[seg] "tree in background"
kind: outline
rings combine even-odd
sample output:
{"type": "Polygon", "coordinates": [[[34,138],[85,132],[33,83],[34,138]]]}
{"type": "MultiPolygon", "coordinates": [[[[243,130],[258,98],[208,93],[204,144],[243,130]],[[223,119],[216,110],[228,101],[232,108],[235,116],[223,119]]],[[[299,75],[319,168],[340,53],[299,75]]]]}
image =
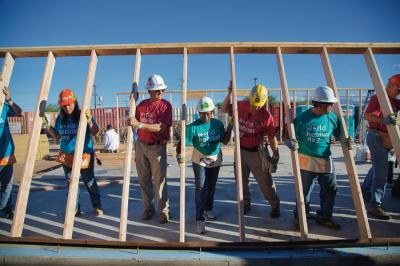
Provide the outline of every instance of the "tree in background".
{"type": "Polygon", "coordinates": [[[58,104],[54,104],[50,103],[46,105],[45,113],[46,112],[59,112],[60,110],[60,108],[58,104]]]}

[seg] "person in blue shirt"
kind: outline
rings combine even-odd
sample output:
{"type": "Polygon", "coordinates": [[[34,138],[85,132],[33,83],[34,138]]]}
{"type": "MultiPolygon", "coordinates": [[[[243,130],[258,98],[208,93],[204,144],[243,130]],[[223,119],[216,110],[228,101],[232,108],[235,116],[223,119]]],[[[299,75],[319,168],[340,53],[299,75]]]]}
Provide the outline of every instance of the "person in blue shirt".
{"type": "MultiPolygon", "coordinates": [[[[208,97],[202,97],[198,104],[199,119],[186,126],[186,134],[185,145],[193,145],[192,163],[195,179],[195,194],[196,216],[196,232],[200,234],[205,234],[205,218],[212,219],[216,219],[212,211],[213,207],[214,195],[219,172],[222,160],[221,142],[225,144],[229,142],[232,126],[228,126],[226,133],[223,124],[220,120],[213,118],[215,106],[212,100],[208,97]]],[[[177,144],[178,163],[184,163],[183,158],[180,154],[181,146],[181,142],[177,144]]]]}
{"type": "MultiPolygon", "coordinates": [[[[301,176],[307,216],[313,217],[309,215],[311,195],[314,185],[314,180],[317,179],[320,186],[320,208],[317,212],[316,223],[323,226],[336,230],[340,229],[340,225],[332,219],[332,217],[337,188],[336,175],[331,155],[332,153],[330,148],[332,135],[337,141],[340,137],[340,126],[338,118],[332,111],[333,105],[339,101],[335,97],[332,89],[326,86],[321,86],[314,90],[312,98],[313,108],[303,112],[297,116],[294,121],[295,132],[298,143],[298,147],[301,176]]],[[[296,228],[299,228],[297,212],[297,207],[294,211],[296,228]]]]}
{"type": "MultiPolygon", "coordinates": [[[[63,89],[59,96],[59,104],[61,108],[60,112],[56,119],[55,125],[48,127],[48,133],[54,138],[60,140],[60,152],[57,158],[57,161],[62,163],[63,168],[68,184],[72,168],[73,159],[81,110],[80,109],[77,101],[77,97],[71,89],[63,89]]],[[[94,173],[94,159],[95,159],[92,139],[91,135],[95,135],[98,133],[99,129],[94,119],[91,115],[88,109],[86,113],[87,123],[87,127],[84,144],[81,168],[81,175],[86,188],[89,193],[92,205],[97,216],[103,215],[99,191],[94,173]]],[[[79,189],[76,210],[76,216],[80,216],[79,189]]]]}
{"type": "Polygon", "coordinates": [[[4,87],[2,90],[5,100],[2,104],[3,104],[2,109],[0,120],[0,182],[1,186],[0,199],[0,205],[1,217],[9,219],[13,219],[12,204],[13,168],[13,164],[16,163],[16,159],[14,153],[15,148],[12,136],[10,132],[9,124],[7,118],[8,117],[17,116],[21,116],[22,110],[17,104],[12,101],[9,92],[8,87],[4,87]]]}

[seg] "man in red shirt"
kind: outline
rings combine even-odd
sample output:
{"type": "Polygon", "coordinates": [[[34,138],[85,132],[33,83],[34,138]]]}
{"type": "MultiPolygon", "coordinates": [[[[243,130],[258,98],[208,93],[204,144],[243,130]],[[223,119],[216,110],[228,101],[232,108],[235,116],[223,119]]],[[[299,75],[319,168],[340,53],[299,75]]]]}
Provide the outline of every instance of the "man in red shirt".
{"type": "MultiPolygon", "coordinates": [[[[271,207],[270,217],[277,218],[280,216],[280,202],[273,179],[270,172],[262,168],[262,159],[260,155],[259,150],[264,141],[264,136],[267,136],[269,144],[273,152],[272,161],[277,164],[279,157],[278,144],[275,135],[274,121],[272,116],[265,108],[268,98],[268,91],[264,85],[258,84],[253,87],[249,95],[249,100],[238,101],[238,112],[240,139],[241,165],[243,184],[244,208],[244,213],[247,214],[251,209],[251,197],[249,185],[249,179],[250,171],[254,175],[266,200],[270,201],[271,207]]],[[[221,107],[221,111],[232,115],[233,111],[230,103],[231,93],[231,84],[228,89],[228,93],[221,107]]]]}
{"type": "Polygon", "coordinates": [[[153,194],[153,179],[154,181],[156,202],[160,215],[159,223],[168,223],[169,217],[169,203],[167,191],[167,182],[166,178],[167,160],[166,146],[169,139],[169,134],[172,123],[172,106],[168,101],[162,98],[164,90],[167,88],[162,77],[156,74],[152,74],[148,79],[146,87],[150,95],[150,99],[143,100],[136,108],[135,118],[128,119],[128,124],[138,128],[138,140],[135,147],[136,166],[144,204],[144,212],[142,216],[142,220],[148,220],[154,215],[153,194]]]}
{"type": "MultiPolygon", "coordinates": [[[[381,109],[376,94],[371,99],[365,111],[364,117],[369,123],[366,138],[366,142],[369,148],[371,155],[372,165],[362,185],[362,190],[364,198],[366,202],[366,210],[372,215],[380,219],[387,220],[391,219],[391,216],[384,211],[381,206],[385,193],[386,182],[388,167],[388,152],[392,149],[390,140],[387,131],[387,124],[400,125],[400,118],[396,114],[387,117],[383,117],[381,109]]],[[[389,78],[386,88],[387,94],[394,112],[397,113],[400,109],[400,73],[389,78]]]]}

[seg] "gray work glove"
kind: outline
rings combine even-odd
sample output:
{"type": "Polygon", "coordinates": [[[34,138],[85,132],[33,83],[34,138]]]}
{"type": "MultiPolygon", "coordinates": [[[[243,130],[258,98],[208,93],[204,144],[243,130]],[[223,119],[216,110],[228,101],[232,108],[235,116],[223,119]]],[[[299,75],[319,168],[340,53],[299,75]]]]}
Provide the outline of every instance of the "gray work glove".
{"type": "Polygon", "coordinates": [[[354,141],[351,137],[350,135],[348,138],[344,139],[344,143],[346,147],[350,150],[352,150],[352,146],[354,143],[354,141]]]}
{"type": "Polygon", "coordinates": [[[273,154],[270,160],[271,164],[276,165],[278,164],[279,160],[279,150],[277,149],[273,151],[273,154]]]}
{"type": "Polygon", "coordinates": [[[176,156],[177,162],[179,165],[184,163],[185,162],[185,158],[182,156],[180,155],[182,154],[177,154],[176,156]]]}
{"type": "Polygon", "coordinates": [[[382,118],[382,123],[388,125],[400,125],[400,116],[397,114],[391,114],[387,116],[382,118]]]}
{"type": "Polygon", "coordinates": [[[284,142],[284,143],[287,147],[293,151],[295,151],[299,149],[298,141],[295,139],[286,139],[284,142]]]}

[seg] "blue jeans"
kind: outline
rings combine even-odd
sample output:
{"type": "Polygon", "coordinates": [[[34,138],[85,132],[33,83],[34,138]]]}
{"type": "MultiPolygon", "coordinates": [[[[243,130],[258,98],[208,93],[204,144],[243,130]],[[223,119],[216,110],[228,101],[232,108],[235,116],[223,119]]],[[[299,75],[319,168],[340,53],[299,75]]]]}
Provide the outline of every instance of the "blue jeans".
{"type": "Polygon", "coordinates": [[[363,195],[367,195],[370,199],[367,205],[371,207],[380,207],[385,194],[386,183],[388,168],[388,157],[389,149],[382,147],[381,140],[380,136],[378,132],[367,131],[366,142],[370,151],[371,155],[372,166],[369,171],[361,186],[363,195]]]}
{"type": "MultiPolygon", "coordinates": [[[[100,195],[96,180],[94,174],[94,155],[92,152],[90,161],[89,168],[85,169],[81,169],[80,173],[83,180],[85,186],[90,196],[91,201],[93,208],[101,208],[101,204],[100,195]]],[[[69,185],[70,179],[70,174],[72,170],[73,169],[68,167],[64,165],[63,164],[63,168],[66,179],[69,185]]],[[[78,209],[80,205],[79,204],[79,200],[80,190],[78,185],[78,195],[76,203],[76,209],[78,209]]]]}
{"type": "Polygon", "coordinates": [[[0,210],[4,213],[8,213],[12,211],[12,195],[13,177],[12,179],[13,171],[13,165],[9,165],[2,167],[0,165],[0,182],[1,186],[0,203],[0,210]]]}
{"type": "MultiPolygon", "coordinates": [[[[301,174],[303,189],[303,194],[305,198],[305,202],[306,214],[308,214],[310,210],[310,206],[311,194],[314,187],[314,181],[317,177],[320,187],[320,210],[317,211],[318,219],[330,219],[332,216],[337,188],[336,185],[336,175],[334,167],[332,173],[316,173],[304,170],[301,170],[301,174]]],[[[295,218],[297,218],[297,207],[294,211],[295,218]]]]}
{"type": "Polygon", "coordinates": [[[214,196],[216,184],[218,177],[220,166],[215,167],[211,168],[207,168],[199,165],[195,163],[192,163],[195,177],[195,194],[196,216],[196,221],[204,221],[205,219],[203,214],[205,210],[206,211],[212,210],[213,206],[214,196]]]}

